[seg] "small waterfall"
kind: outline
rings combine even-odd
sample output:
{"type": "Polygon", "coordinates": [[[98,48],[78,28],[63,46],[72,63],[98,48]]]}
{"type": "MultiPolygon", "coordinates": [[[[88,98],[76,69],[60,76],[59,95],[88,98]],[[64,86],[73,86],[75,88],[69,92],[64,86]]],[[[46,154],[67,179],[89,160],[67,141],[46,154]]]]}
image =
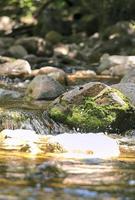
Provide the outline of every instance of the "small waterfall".
{"type": "Polygon", "coordinates": [[[58,133],[67,131],[67,129],[61,125],[57,123],[52,120],[43,112],[45,110],[38,109],[37,106],[29,106],[24,104],[24,102],[12,102],[8,101],[10,102],[1,102],[0,113],[0,131],[2,131],[4,129],[22,129],[33,130],[38,134],[58,134],[58,133]]]}

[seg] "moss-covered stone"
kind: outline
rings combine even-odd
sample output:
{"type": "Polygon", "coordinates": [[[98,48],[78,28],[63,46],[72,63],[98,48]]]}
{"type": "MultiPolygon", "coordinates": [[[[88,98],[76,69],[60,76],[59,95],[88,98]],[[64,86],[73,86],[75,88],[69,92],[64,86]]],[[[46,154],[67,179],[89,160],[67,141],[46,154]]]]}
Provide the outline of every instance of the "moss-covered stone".
{"type": "MultiPolygon", "coordinates": [[[[106,87],[97,95],[93,97],[89,96],[83,96],[80,101],[80,102],[75,103],[73,100],[73,103],[68,101],[65,97],[63,97],[58,101],[54,103],[54,104],[49,111],[50,116],[55,120],[63,123],[68,125],[73,128],[88,132],[92,131],[95,132],[102,131],[117,132],[121,132],[129,129],[134,128],[135,113],[134,106],[131,105],[129,101],[122,93],[115,89],[109,88],[111,87],[106,87]]],[[[67,93],[66,96],[68,96],[67,93]]]]}

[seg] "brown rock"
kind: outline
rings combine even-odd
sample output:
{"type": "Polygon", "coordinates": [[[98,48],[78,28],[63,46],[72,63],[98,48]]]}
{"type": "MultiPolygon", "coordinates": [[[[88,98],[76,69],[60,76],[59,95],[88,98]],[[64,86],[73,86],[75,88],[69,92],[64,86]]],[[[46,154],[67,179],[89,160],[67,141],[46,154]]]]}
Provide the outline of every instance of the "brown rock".
{"type": "Polygon", "coordinates": [[[21,59],[17,59],[17,60],[11,62],[7,62],[2,64],[0,64],[0,75],[6,75],[21,76],[19,75],[23,76],[28,75],[31,73],[31,67],[27,61],[21,59]]]}
{"type": "Polygon", "coordinates": [[[47,66],[45,67],[43,67],[39,69],[39,74],[45,74],[51,77],[56,80],[62,84],[66,84],[67,76],[65,72],[61,69],[55,67],[47,66]]]}

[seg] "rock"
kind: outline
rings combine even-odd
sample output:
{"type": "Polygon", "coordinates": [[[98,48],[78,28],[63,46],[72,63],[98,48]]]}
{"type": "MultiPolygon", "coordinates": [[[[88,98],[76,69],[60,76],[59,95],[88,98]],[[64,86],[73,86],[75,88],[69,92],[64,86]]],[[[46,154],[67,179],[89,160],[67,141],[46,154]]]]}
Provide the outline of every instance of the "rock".
{"type": "Polygon", "coordinates": [[[4,64],[3,63],[15,61],[15,59],[13,58],[2,56],[0,56],[0,64],[4,64]]]}
{"type": "Polygon", "coordinates": [[[64,87],[58,82],[50,77],[49,77],[45,75],[39,75],[37,76],[32,80],[28,86],[27,90],[26,91],[26,97],[31,98],[29,99],[44,100],[52,100],[59,96],[60,95],[64,92],[64,87]]]}
{"type": "Polygon", "coordinates": [[[16,110],[15,105],[11,105],[13,104],[9,101],[10,102],[5,102],[3,109],[1,106],[0,111],[0,128],[1,132],[3,129],[27,129],[36,131],[38,133],[42,134],[46,132],[47,134],[49,131],[50,127],[48,128],[45,122],[45,121],[42,120],[42,113],[41,113],[38,111],[29,109],[23,109],[18,107],[16,110]]]}
{"type": "Polygon", "coordinates": [[[15,58],[22,58],[26,56],[28,54],[26,50],[23,46],[19,45],[13,45],[15,46],[11,46],[7,52],[7,55],[15,58]]]}
{"type": "Polygon", "coordinates": [[[91,82],[76,88],[70,91],[65,93],[61,96],[56,99],[50,107],[48,111],[49,116],[53,118],[54,120],[68,125],[69,127],[78,129],[82,131],[89,132],[93,131],[94,132],[104,131],[113,132],[122,132],[128,129],[132,129],[135,125],[134,124],[135,116],[135,112],[134,108],[123,94],[117,90],[110,87],[102,83],[96,82],[91,82]]]}
{"type": "Polygon", "coordinates": [[[135,83],[135,69],[132,69],[128,70],[128,71],[125,75],[121,80],[121,83],[135,83]]]}
{"type": "Polygon", "coordinates": [[[10,17],[6,16],[1,16],[0,19],[0,31],[4,31],[6,33],[10,33],[12,31],[13,27],[15,24],[15,23],[10,17]]]}
{"type": "Polygon", "coordinates": [[[123,93],[131,102],[134,106],[135,104],[135,83],[129,83],[131,82],[127,83],[121,82],[123,83],[119,83],[117,84],[111,85],[111,87],[116,89],[123,93]]]}
{"type": "Polygon", "coordinates": [[[17,45],[21,45],[25,47],[24,48],[29,52],[27,53],[34,54],[39,54],[37,55],[43,54],[45,53],[46,45],[46,44],[45,40],[39,37],[34,37],[35,36],[31,37],[26,37],[18,39],[16,42],[17,45]]]}
{"type": "Polygon", "coordinates": [[[129,69],[135,68],[135,56],[121,56],[117,55],[109,56],[109,54],[105,54],[101,57],[100,62],[100,64],[98,68],[98,72],[100,73],[107,69],[109,69],[111,75],[115,75],[122,76],[126,74],[129,69]]]}
{"type": "Polygon", "coordinates": [[[0,99],[4,99],[2,100],[6,99],[10,99],[9,100],[13,99],[17,99],[23,96],[22,95],[22,94],[16,91],[4,89],[0,88],[0,99]]]}
{"type": "Polygon", "coordinates": [[[79,77],[87,77],[92,78],[96,77],[96,73],[94,71],[90,70],[79,70],[74,73],[73,74],[74,76],[79,77]]]}
{"type": "Polygon", "coordinates": [[[38,61],[38,57],[32,54],[29,54],[25,56],[22,58],[26,60],[32,65],[33,65],[37,63],[38,61]]]}
{"type": "Polygon", "coordinates": [[[51,77],[56,80],[62,84],[66,84],[67,82],[67,76],[65,72],[61,69],[55,67],[48,66],[40,68],[38,73],[41,74],[45,74],[49,76],[50,77],[51,77]]]}
{"type": "Polygon", "coordinates": [[[17,59],[17,60],[11,62],[7,62],[2,64],[0,64],[0,75],[18,76],[22,76],[29,75],[31,72],[31,67],[27,61],[21,59],[17,59]]]}
{"type": "Polygon", "coordinates": [[[45,39],[49,42],[53,44],[56,44],[61,42],[62,40],[62,35],[59,33],[55,31],[51,31],[47,33],[45,39]]]}
{"type": "Polygon", "coordinates": [[[14,38],[10,37],[0,37],[0,41],[2,42],[3,46],[1,47],[6,48],[7,48],[11,47],[14,43],[15,42],[14,38]]]}
{"type": "Polygon", "coordinates": [[[64,44],[57,44],[54,48],[54,54],[59,55],[68,55],[69,53],[69,46],[64,44]]]}
{"type": "Polygon", "coordinates": [[[35,76],[39,75],[39,69],[34,69],[36,70],[32,70],[30,75],[31,77],[35,77],[35,76]]]}

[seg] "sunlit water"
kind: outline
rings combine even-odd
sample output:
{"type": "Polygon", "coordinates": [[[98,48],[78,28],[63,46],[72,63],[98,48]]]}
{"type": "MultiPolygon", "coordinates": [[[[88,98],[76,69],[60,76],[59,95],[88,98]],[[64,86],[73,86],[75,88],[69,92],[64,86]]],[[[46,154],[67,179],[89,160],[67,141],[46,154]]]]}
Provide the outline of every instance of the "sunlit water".
{"type": "Polygon", "coordinates": [[[114,140],[105,135],[101,134],[94,135],[90,133],[81,135],[76,133],[72,135],[67,134],[50,137],[35,135],[32,131],[26,136],[25,131],[20,131],[20,135],[18,135],[18,130],[14,131],[8,130],[1,134],[0,145],[1,145],[0,156],[0,200],[15,199],[22,199],[35,200],[39,199],[56,200],[66,200],[99,199],[111,200],[135,199],[135,139],[134,135],[129,137],[113,136],[114,140]],[[46,146],[48,140],[50,145],[46,146]],[[52,151],[55,153],[50,153],[52,151]]]}

